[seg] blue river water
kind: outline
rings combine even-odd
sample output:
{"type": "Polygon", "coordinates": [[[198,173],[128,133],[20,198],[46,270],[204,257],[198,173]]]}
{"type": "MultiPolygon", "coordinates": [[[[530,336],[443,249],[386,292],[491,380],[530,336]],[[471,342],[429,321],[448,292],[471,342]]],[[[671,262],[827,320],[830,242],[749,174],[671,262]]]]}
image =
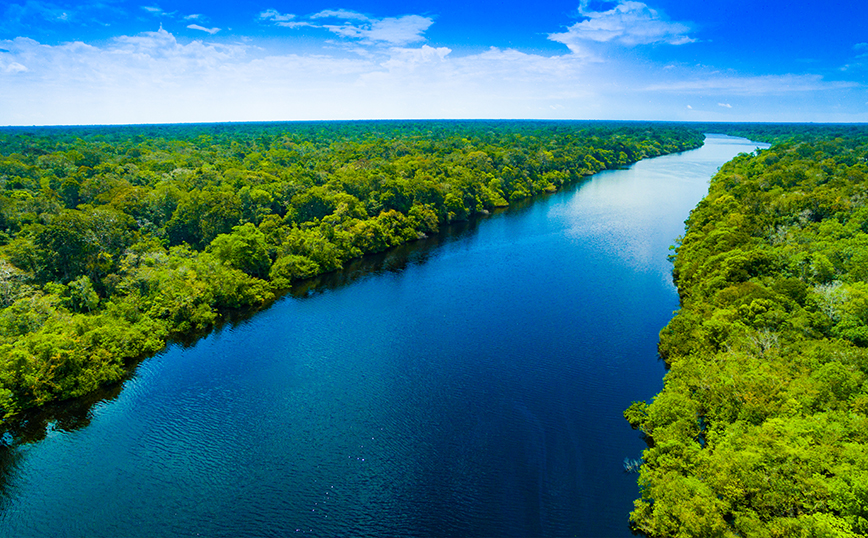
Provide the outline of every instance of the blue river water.
{"type": "Polygon", "coordinates": [[[631,536],[627,517],[638,494],[637,474],[625,473],[624,458],[639,458],[645,443],[623,418],[622,412],[633,400],[650,399],[661,387],[665,368],[656,355],[657,335],[679,305],[667,256],[691,208],[705,195],[709,179],[726,160],[760,146],[744,139],[710,135],[701,149],[639,162],[628,169],[602,172],[571,188],[379,256],[370,257],[296,291],[248,319],[221,328],[189,346],[174,345],[142,363],[117,396],[91,407],[86,425],[77,429],[51,428],[45,440],[5,449],[0,484],[0,536],[447,536],[631,536]]]}

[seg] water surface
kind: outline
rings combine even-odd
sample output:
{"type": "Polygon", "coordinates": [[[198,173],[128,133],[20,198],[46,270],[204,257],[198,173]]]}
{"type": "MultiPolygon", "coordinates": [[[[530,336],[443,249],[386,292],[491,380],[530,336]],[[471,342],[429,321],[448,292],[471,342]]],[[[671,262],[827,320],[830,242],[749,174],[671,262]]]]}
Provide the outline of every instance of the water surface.
{"type": "Polygon", "coordinates": [[[3,450],[0,502],[0,535],[12,536],[360,536],[630,536],[627,519],[637,493],[636,475],[624,472],[623,458],[638,458],[645,444],[621,416],[631,401],[651,398],[661,388],[664,369],[656,354],[657,335],[678,305],[667,255],[689,212],[706,192],[708,180],[724,161],[758,146],[743,139],[709,136],[702,149],[640,162],[628,169],[601,173],[575,187],[421,243],[354,265],[304,297],[287,297],[248,320],[219,330],[189,347],[175,346],[144,362],[115,399],[94,406],[87,426],[69,432],[57,427],[41,442],[3,450]]]}

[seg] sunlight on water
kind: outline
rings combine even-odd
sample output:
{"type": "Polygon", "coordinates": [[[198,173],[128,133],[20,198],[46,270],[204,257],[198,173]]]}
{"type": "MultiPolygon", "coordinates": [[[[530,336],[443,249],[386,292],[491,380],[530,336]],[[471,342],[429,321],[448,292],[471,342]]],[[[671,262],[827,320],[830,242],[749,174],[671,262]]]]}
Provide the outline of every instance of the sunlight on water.
{"type": "Polygon", "coordinates": [[[592,242],[613,256],[617,256],[637,271],[658,271],[670,282],[671,265],[661,255],[683,232],[683,220],[674,219],[673,214],[686,216],[707,191],[708,180],[714,175],[722,164],[739,153],[751,151],[756,148],[767,148],[769,144],[746,144],[743,139],[721,135],[709,135],[705,146],[697,150],[639,162],[625,170],[605,171],[597,175],[579,191],[567,209],[565,217],[570,222],[567,234],[581,242],[592,242]],[[705,182],[696,179],[706,178],[705,182]]]}

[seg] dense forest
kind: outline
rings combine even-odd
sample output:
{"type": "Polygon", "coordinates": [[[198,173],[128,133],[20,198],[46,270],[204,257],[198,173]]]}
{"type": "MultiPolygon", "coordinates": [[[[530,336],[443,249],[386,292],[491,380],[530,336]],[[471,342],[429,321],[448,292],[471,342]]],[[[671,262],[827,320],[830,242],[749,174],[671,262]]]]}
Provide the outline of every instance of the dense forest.
{"type": "Polygon", "coordinates": [[[346,261],[436,233],[442,225],[487,213],[521,199],[557,189],[584,176],[645,158],[701,146],[703,137],[699,130],[669,124],[572,122],[355,122],[0,129],[0,416],[7,425],[24,410],[83,395],[122,379],[132,362],[162,349],[167,341],[209,328],[231,312],[264,306],[295,281],[339,269],[346,261]]]}
{"type": "Polygon", "coordinates": [[[692,211],[674,256],[674,273],[682,307],[660,335],[659,349],[669,368],[663,389],[650,404],[635,402],[624,415],[645,434],[649,444],[640,473],[641,495],[631,516],[634,530],[648,536],[852,537],[868,535],[868,129],[864,126],[730,126],[725,130],[779,143],[768,150],[740,156],[725,165],[713,179],[708,196],[692,211]]]}
{"type": "Polygon", "coordinates": [[[442,122],[355,122],[0,129],[0,431],[43,404],[84,396],[122,379],[136,361],[163,348],[169,340],[203,332],[233,313],[265,306],[295,282],[342,268],[349,260],[437,233],[442,227],[572,183],[594,172],[701,145],[704,132],[722,132],[775,143],[771,149],[736,157],[714,177],[708,195],[691,214],[672,259],[682,307],[660,335],[659,352],[669,367],[663,391],[649,404],[637,401],[624,415],[648,440],[639,479],[642,495],[630,517],[635,531],[650,536],[868,536],[868,130],[865,126],[560,122],[442,122]]]}

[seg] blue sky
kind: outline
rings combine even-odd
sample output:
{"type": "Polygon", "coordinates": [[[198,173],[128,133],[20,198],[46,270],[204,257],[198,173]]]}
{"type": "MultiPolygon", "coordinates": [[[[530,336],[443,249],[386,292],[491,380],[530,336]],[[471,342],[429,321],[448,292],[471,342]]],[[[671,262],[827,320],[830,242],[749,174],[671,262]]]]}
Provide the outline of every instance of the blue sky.
{"type": "Polygon", "coordinates": [[[868,2],[804,2],[723,0],[693,1],[662,0],[602,2],[552,0],[543,2],[408,0],[263,1],[238,3],[104,0],[97,2],[0,1],[0,125],[92,124],[398,118],[524,118],[704,121],[767,121],[868,122],[868,2]]]}

